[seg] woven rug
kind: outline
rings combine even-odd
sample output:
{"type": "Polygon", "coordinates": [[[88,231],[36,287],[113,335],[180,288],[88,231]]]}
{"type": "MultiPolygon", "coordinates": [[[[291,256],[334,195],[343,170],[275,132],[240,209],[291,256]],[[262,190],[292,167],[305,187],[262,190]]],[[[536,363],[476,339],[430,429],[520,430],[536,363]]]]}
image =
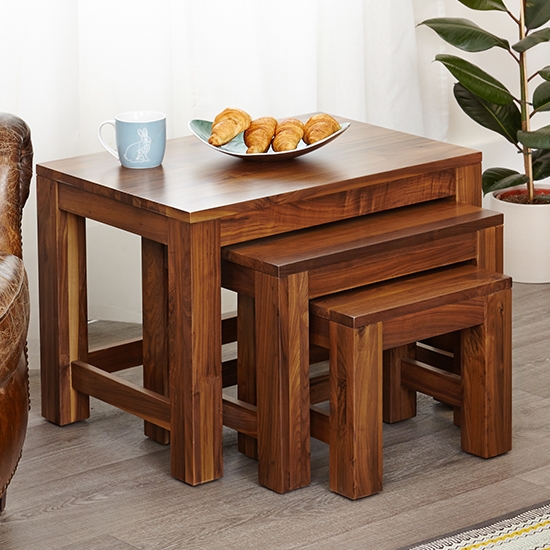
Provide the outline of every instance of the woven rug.
{"type": "Polygon", "coordinates": [[[474,526],[462,531],[449,534],[439,538],[406,547],[400,550],[480,550],[491,549],[514,550],[550,550],[550,501],[527,509],[520,510],[509,515],[474,526]]]}

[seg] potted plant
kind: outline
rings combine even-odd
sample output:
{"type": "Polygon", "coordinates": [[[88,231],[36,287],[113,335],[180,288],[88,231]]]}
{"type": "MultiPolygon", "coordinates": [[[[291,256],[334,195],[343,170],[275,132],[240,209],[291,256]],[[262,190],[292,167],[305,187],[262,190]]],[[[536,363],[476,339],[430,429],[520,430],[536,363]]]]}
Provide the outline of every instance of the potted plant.
{"type": "Polygon", "coordinates": [[[550,110],[550,65],[528,73],[527,58],[529,51],[536,46],[550,41],[550,27],[544,27],[550,19],[550,0],[519,0],[519,13],[513,14],[503,0],[457,0],[472,10],[492,10],[510,18],[517,28],[517,39],[512,42],[487,31],[468,19],[458,18],[433,18],[420,23],[432,29],[449,44],[466,52],[480,52],[495,48],[502,48],[506,59],[517,73],[517,90],[509,90],[504,84],[476,65],[460,57],[446,54],[437,55],[436,60],[442,63],[457,80],[453,90],[457,103],[468,116],[481,125],[503,136],[523,157],[524,173],[508,168],[490,168],[483,171],[482,182],[483,194],[491,193],[491,207],[505,212],[505,270],[519,282],[550,282],[550,253],[546,263],[540,256],[543,248],[550,249],[547,245],[541,247],[540,236],[547,242],[550,231],[550,190],[534,183],[550,177],[550,125],[533,129],[536,114],[550,110]],[[527,213],[527,221],[514,222],[515,211],[527,213]],[[540,227],[534,224],[533,217],[540,214],[546,226],[540,227]],[[528,243],[535,241],[536,253],[528,252],[528,243]],[[534,269],[525,263],[533,255],[536,262],[534,269]],[[530,232],[525,236],[516,235],[523,228],[530,232]],[[514,252],[513,242],[518,244],[520,251],[514,252]]]}

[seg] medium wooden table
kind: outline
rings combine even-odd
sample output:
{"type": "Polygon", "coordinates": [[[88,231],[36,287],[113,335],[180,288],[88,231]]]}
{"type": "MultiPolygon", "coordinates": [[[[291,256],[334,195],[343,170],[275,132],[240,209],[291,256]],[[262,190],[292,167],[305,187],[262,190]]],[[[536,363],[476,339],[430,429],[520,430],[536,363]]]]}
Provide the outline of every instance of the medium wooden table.
{"type": "MultiPolygon", "coordinates": [[[[222,446],[221,308],[220,248],[225,245],[447,196],[474,205],[481,205],[481,153],[353,121],[350,128],[333,142],[316,151],[293,160],[269,163],[240,160],[214,151],[191,136],[169,140],[163,166],[142,171],[123,168],[106,152],[37,165],[42,399],[42,415],[59,426],[88,418],[90,394],[146,419],[150,435],[160,441],[170,433],[172,476],[193,485],[220,478],[223,473],[222,446]],[[86,217],[141,236],[143,272],[143,341],[96,352],[88,350],[86,288],[86,217]],[[144,364],[144,388],[138,388],[114,375],[117,370],[139,364],[144,364]]],[[[280,410],[273,417],[258,419],[266,433],[277,433],[279,419],[286,418],[294,428],[287,441],[271,445],[261,462],[272,471],[261,482],[281,492],[309,484],[309,408],[300,398],[307,383],[304,350],[288,349],[292,339],[275,331],[274,336],[288,339],[275,344],[272,356],[274,372],[282,373],[289,393],[280,397],[280,410]]],[[[495,243],[487,242],[488,254],[494,255],[495,243]]],[[[277,290],[279,300],[293,290],[277,290]]]]}

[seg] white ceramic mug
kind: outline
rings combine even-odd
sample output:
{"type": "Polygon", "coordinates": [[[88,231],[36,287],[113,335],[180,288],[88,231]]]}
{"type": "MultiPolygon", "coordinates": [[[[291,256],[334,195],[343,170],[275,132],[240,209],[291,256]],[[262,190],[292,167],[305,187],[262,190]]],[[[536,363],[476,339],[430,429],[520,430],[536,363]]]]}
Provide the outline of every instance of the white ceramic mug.
{"type": "Polygon", "coordinates": [[[164,113],[153,111],[131,111],[117,115],[114,120],[106,120],[99,126],[98,133],[99,140],[106,150],[119,160],[122,166],[136,169],[151,168],[161,165],[164,156],[166,143],[166,117],[164,113]],[[116,151],[105,142],[102,136],[102,128],[106,125],[111,125],[115,129],[116,139],[116,151]]]}

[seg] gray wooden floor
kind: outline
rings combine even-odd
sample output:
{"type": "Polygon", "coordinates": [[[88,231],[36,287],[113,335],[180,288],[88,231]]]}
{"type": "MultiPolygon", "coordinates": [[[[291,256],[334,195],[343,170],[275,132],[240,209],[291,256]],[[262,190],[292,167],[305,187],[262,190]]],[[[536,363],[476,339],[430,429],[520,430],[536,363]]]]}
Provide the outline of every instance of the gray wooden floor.
{"type": "Polygon", "coordinates": [[[384,428],[384,492],[354,503],[327,490],[328,449],[324,444],[312,441],[312,483],[309,487],[281,496],[257,485],[255,462],[237,453],[235,433],[227,429],[224,433],[225,474],[221,480],[193,488],[169,477],[169,449],[143,438],[140,420],[94,400],[90,420],[61,428],[44,421],[40,415],[38,372],[31,372],[32,411],[23,458],[8,493],[7,508],[0,520],[0,549],[5,550],[35,550],[212,549],[229,548],[250,549],[332,548],[391,550],[550,499],[550,285],[514,285],[514,449],[507,455],[486,461],[459,451],[459,430],[452,425],[450,410],[426,397],[420,399],[417,418],[384,428]]]}

